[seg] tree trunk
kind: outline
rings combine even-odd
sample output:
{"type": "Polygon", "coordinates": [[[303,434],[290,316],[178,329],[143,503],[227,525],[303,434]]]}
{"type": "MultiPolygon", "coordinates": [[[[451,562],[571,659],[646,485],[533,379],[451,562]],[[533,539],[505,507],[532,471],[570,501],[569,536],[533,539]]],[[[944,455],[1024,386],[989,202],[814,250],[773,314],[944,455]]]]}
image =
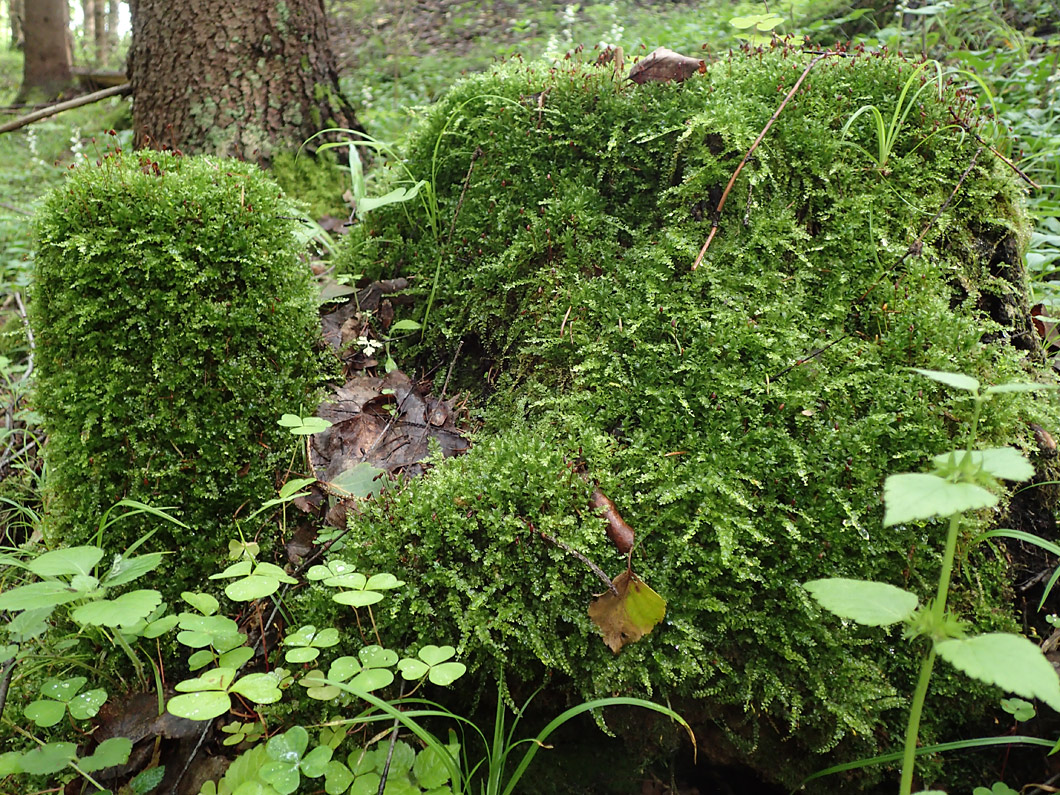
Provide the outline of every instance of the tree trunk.
{"type": "Polygon", "coordinates": [[[72,88],[74,84],[71,68],[71,56],[68,29],[68,8],[66,0],[32,0],[24,5],[24,27],[25,51],[22,86],[15,100],[16,104],[30,100],[53,100],[72,88]]]}
{"type": "Polygon", "coordinates": [[[107,4],[106,0],[93,0],[93,8],[94,14],[92,50],[95,63],[97,67],[101,68],[105,67],[107,30],[106,25],[106,18],[107,4]]]}
{"type": "Polygon", "coordinates": [[[82,40],[82,56],[90,63],[96,63],[99,53],[95,50],[96,32],[96,14],[97,0],[82,0],[83,31],[82,40]]]}
{"type": "Polygon", "coordinates": [[[181,13],[173,13],[171,0],[132,0],[133,39],[129,57],[129,74],[134,96],[133,123],[136,146],[173,147],[189,153],[208,152],[269,164],[274,153],[297,146],[317,132],[328,127],[359,128],[352,107],[339,91],[322,0],[186,0],[181,13]]]}
{"type": "MultiPolygon", "coordinates": [[[[101,64],[106,65],[113,51],[117,49],[119,38],[118,31],[120,16],[120,0],[107,0],[103,37],[100,43],[100,54],[101,64]]],[[[101,12],[103,0],[97,0],[101,12]]],[[[97,36],[100,32],[100,27],[97,21],[97,36]]]]}
{"type": "Polygon", "coordinates": [[[24,46],[23,26],[24,8],[24,0],[9,0],[9,14],[11,29],[11,49],[22,50],[24,46]]]}

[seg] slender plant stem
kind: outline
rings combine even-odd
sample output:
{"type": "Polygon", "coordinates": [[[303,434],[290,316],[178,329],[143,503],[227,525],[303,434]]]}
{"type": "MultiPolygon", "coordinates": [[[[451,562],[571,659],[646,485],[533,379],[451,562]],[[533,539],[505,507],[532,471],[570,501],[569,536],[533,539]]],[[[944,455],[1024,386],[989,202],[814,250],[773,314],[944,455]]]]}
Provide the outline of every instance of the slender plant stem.
{"type": "Polygon", "coordinates": [[[906,732],[899,795],[911,795],[920,721],[936,654],[933,645],[929,650],[922,663],[917,686],[913,698],[906,732]]]}
{"type": "Polygon", "coordinates": [[[961,514],[957,513],[950,517],[945,549],[943,554],[942,567],[939,578],[937,595],[933,607],[935,621],[934,626],[941,626],[945,611],[948,592],[955,555],[957,539],[961,522],[961,514]]]}

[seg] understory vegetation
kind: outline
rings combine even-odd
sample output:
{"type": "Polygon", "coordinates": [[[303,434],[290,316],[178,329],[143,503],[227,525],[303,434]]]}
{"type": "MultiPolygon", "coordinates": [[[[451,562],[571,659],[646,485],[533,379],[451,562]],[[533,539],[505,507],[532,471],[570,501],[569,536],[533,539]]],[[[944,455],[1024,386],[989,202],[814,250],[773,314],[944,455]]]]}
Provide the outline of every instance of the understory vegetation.
{"type": "MultiPolygon", "coordinates": [[[[343,84],[368,132],[278,156],[270,176],[247,164],[131,149],[128,106],[111,99],[0,136],[0,383],[6,411],[0,455],[0,791],[271,793],[659,792],[712,791],[900,792],[1005,793],[1046,781],[1060,698],[1046,640],[1055,626],[1058,395],[1053,346],[1060,250],[1060,8],[1044,0],[931,4],[524,4],[332,2],[343,84]],[[662,81],[647,54],[660,45],[672,49],[662,81]]],[[[0,53],[0,101],[15,95],[20,61],[0,53]]]]}

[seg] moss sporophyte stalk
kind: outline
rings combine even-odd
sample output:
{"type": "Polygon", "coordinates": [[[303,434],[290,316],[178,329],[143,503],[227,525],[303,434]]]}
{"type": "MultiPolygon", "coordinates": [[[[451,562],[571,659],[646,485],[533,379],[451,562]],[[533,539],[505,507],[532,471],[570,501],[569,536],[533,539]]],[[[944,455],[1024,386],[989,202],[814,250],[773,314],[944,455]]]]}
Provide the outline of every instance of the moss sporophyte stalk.
{"type": "MultiPolygon", "coordinates": [[[[364,214],[338,252],[339,269],[376,278],[406,277],[416,298],[405,318],[424,323],[423,334],[390,349],[401,362],[417,356],[425,368],[455,359],[451,389],[465,388],[483,405],[484,426],[468,455],[441,463],[427,478],[385,496],[350,519],[358,566],[394,571],[409,583],[385,624],[394,639],[426,639],[417,614],[454,630],[472,677],[490,677],[501,665],[527,683],[560,675],[580,699],[624,693],[663,695],[692,708],[728,755],[789,786],[834,762],[874,756],[902,738],[919,660],[880,654],[884,629],[838,633],[801,584],[826,577],[886,581],[903,572],[902,587],[925,601],[936,592],[947,540],[908,522],[881,531],[880,486],[895,471],[915,472],[937,452],[952,449],[957,425],[942,419],[944,392],[907,368],[966,372],[985,383],[1052,379],[1035,371],[1042,352],[1030,324],[1020,250],[1028,232],[1020,188],[1010,169],[949,123],[960,102],[954,86],[930,80],[890,143],[885,176],[863,154],[876,148],[870,124],[846,122],[864,106],[892,119],[915,66],[895,57],[855,53],[818,62],[735,180],[709,249],[695,272],[690,267],[708,234],[721,191],[812,55],[781,49],[735,53],[680,83],[625,84],[609,69],[580,65],[503,64],[457,84],[421,121],[403,150],[394,188],[429,181],[432,197],[377,207],[364,214]],[[586,508],[593,487],[570,472],[575,459],[637,532],[636,571],[668,602],[666,622],[616,657],[602,642],[584,609],[600,583],[582,562],[542,537],[544,532],[608,570],[617,561],[601,519],[586,508]]],[[[940,667],[920,729],[921,743],[947,739],[994,708],[993,689],[940,667]]],[[[979,545],[968,552],[976,586],[960,593],[961,617],[982,633],[1013,631],[1004,562],[979,545]]],[[[1057,405],[1030,393],[999,394],[977,426],[983,446],[1034,449],[1028,422],[1057,427],[1057,405]]],[[[849,786],[869,786],[882,772],[860,768],[849,786]]],[[[986,530],[989,516],[968,514],[968,532],[986,530]]],[[[935,759],[922,768],[925,781],[944,775],[935,759]]]]}

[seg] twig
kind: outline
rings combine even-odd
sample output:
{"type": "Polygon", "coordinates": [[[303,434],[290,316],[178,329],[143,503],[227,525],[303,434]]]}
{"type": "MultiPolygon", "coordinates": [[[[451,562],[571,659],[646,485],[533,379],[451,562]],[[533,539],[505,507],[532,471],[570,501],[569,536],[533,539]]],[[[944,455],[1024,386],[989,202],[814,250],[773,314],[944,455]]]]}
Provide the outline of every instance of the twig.
{"type": "Polygon", "coordinates": [[[132,89],[130,82],[81,96],[74,99],[56,104],[11,121],[0,125],[0,134],[12,131],[70,109],[93,103],[107,98],[131,93],[132,89]]]}
{"type": "MultiPolygon", "coordinates": [[[[377,795],[383,795],[386,785],[393,755],[398,735],[400,723],[400,719],[395,716],[390,734],[389,744],[386,758],[377,791],[377,795]]],[[[401,684],[399,699],[404,697],[404,691],[406,683],[404,680],[401,684]]]]}
{"type": "Polygon", "coordinates": [[[19,292],[15,291],[13,294],[16,305],[26,331],[27,340],[29,344],[29,353],[27,359],[27,367],[22,376],[22,380],[26,380],[33,370],[34,364],[35,338],[27,316],[26,310],[19,292]]]}
{"type": "Polygon", "coordinates": [[[0,207],[22,215],[33,217],[33,213],[31,212],[11,204],[4,202],[0,202],[0,207]]]}
{"type": "Polygon", "coordinates": [[[574,549],[564,542],[550,535],[544,531],[536,529],[532,523],[528,523],[531,530],[536,531],[542,538],[559,547],[575,557],[585,564],[607,587],[610,592],[617,596],[618,592],[610,578],[594,563],[581,553],[574,549]]]}
{"type": "Polygon", "coordinates": [[[1002,154],[994,147],[983,139],[982,137],[965,122],[958,117],[950,107],[949,111],[956,124],[972,136],[980,145],[987,148],[999,159],[1007,165],[1022,179],[1035,189],[1039,191],[1042,187],[1031,178],[1008,158],[1002,154]]]}
{"type": "Polygon", "coordinates": [[[458,344],[455,352],[449,366],[446,377],[443,384],[439,399],[443,401],[457,360],[461,352],[464,341],[462,338],[458,344]]]}
{"type": "Polygon", "coordinates": [[[692,270],[696,270],[701,262],[717,231],[721,212],[729,194],[736,180],[753,153],[764,138],[769,129],[798,90],[814,66],[822,59],[836,53],[830,51],[815,56],[806,67],[792,88],[768,121],[734,172],[729,181],[714,212],[711,230],[692,266],[692,270]]]}
{"type": "Polygon", "coordinates": [[[455,229],[455,225],[465,197],[476,161],[483,153],[482,147],[476,147],[471,159],[469,166],[458,201],[454,212],[446,242],[447,247],[451,242],[455,229]]]}
{"type": "Polygon", "coordinates": [[[13,657],[4,664],[0,677],[0,717],[2,717],[5,705],[10,683],[17,658],[13,657]]]}

